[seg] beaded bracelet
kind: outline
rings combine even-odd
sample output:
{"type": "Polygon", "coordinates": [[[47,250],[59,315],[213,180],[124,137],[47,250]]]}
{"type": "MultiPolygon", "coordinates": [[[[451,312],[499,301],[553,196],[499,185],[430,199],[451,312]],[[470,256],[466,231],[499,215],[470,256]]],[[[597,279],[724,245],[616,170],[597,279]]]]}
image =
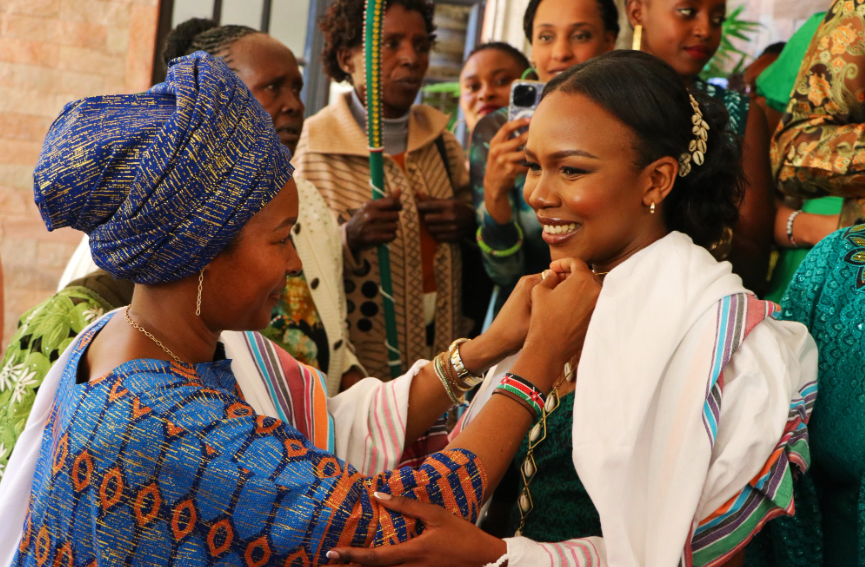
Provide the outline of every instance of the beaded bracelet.
{"type": "Polygon", "coordinates": [[[493,392],[493,394],[501,394],[513,400],[522,406],[531,414],[533,422],[538,420],[540,414],[537,413],[536,407],[528,402],[522,397],[514,393],[507,389],[497,388],[493,392]]]}
{"type": "Polygon", "coordinates": [[[497,258],[508,257],[518,252],[522,246],[524,237],[523,232],[518,223],[513,223],[518,233],[518,240],[516,244],[504,250],[495,250],[483,241],[482,236],[482,226],[478,228],[476,235],[476,239],[481,250],[485,253],[497,258]]]}
{"type": "Polygon", "coordinates": [[[545,397],[541,391],[529,381],[517,375],[510,373],[506,373],[500,384],[496,387],[496,394],[499,389],[518,396],[533,408],[536,418],[542,415],[545,402],[545,397]]]}
{"type": "Polygon", "coordinates": [[[463,362],[460,354],[459,347],[471,339],[462,338],[454,341],[448,349],[450,362],[456,372],[457,378],[467,385],[467,389],[471,389],[483,381],[483,376],[478,376],[473,374],[467,370],[463,362]]]}
{"type": "Polygon", "coordinates": [[[786,224],[786,233],[789,241],[792,246],[797,247],[798,245],[793,236],[793,223],[797,216],[804,211],[800,209],[795,211],[789,215],[786,224]]]}

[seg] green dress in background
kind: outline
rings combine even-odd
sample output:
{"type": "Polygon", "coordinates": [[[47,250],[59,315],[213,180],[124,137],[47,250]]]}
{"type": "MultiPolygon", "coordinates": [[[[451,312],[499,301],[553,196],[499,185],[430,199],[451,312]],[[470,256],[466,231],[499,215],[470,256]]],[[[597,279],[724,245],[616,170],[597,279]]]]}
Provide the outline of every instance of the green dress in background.
{"type": "MultiPolygon", "coordinates": [[[[809,252],[811,248],[780,248],[778,252],[778,258],[772,270],[769,286],[764,299],[780,303],[789,284],[798,268],[809,252]]],[[[840,197],[822,197],[803,201],[802,212],[813,214],[828,215],[835,215],[840,214],[844,199],[840,197]]]]}
{"type": "MultiPolygon", "coordinates": [[[[796,31],[787,43],[776,61],[764,70],[757,79],[757,95],[765,98],[768,106],[783,114],[787,106],[801,65],[811,41],[825,16],[825,11],[812,16],[796,31]]],[[[765,295],[765,299],[780,302],[795,272],[808,253],[809,248],[779,248],[777,260],[772,271],[768,290],[765,295]]],[[[843,201],[839,196],[805,200],[802,206],[803,211],[810,214],[833,215],[840,213],[843,201]]]]}
{"type": "Polygon", "coordinates": [[[800,68],[811,41],[821,22],[825,19],[826,12],[820,12],[810,17],[793,35],[784,47],[777,60],[764,70],[757,79],[756,83],[758,96],[764,97],[768,106],[780,113],[785,112],[800,68]]]}

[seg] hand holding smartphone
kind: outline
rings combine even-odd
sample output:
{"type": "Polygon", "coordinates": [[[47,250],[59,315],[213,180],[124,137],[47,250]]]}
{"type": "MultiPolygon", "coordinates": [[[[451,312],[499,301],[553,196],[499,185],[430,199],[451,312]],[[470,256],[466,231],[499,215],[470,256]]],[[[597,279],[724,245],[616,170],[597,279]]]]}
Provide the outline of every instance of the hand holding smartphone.
{"type": "MultiPolygon", "coordinates": [[[[508,112],[508,120],[511,121],[524,118],[531,118],[541,99],[545,85],[546,84],[538,81],[525,81],[521,80],[512,82],[508,112]]],[[[527,128],[522,128],[516,132],[518,136],[528,130],[527,128]]]]}

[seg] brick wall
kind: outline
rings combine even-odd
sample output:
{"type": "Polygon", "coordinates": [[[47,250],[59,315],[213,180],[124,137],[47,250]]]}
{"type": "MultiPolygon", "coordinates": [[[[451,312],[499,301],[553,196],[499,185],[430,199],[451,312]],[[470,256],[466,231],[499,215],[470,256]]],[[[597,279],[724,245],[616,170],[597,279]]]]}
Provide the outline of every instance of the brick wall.
{"type": "Polygon", "coordinates": [[[4,337],[0,345],[1,353],[22,313],[54,292],[63,269],[81,235],[69,228],[49,233],[45,229],[32,199],[32,172],[48,127],[66,102],[91,95],[138,92],[149,88],[157,25],[159,0],[0,0],[0,254],[4,275],[4,337]]]}

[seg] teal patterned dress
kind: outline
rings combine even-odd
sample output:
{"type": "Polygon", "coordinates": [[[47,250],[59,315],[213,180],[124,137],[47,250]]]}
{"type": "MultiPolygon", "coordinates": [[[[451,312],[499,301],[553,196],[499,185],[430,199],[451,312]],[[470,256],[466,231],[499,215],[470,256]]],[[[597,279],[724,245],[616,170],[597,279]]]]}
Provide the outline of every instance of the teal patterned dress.
{"type": "Polygon", "coordinates": [[[484,268],[492,280],[501,290],[495,302],[495,312],[501,306],[519,279],[526,274],[538,273],[549,267],[550,259],[549,247],[542,239],[542,228],[533,210],[523,198],[524,175],[519,176],[509,194],[513,214],[511,223],[498,224],[486,211],[484,203],[484,182],[490,140],[507,121],[507,108],[502,108],[486,116],[479,121],[473,132],[469,151],[470,177],[474,205],[483,241],[492,249],[497,251],[514,250],[506,255],[483,253],[484,268]],[[520,240],[520,232],[523,238],[522,245],[513,250],[520,240]]]}
{"type": "MultiPolygon", "coordinates": [[[[819,392],[809,425],[812,466],[810,472],[796,484],[796,516],[791,520],[783,518],[771,523],[785,530],[774,534],[771,542],[754,542],[778,550],[786,547],[788,558],[809,558],[800,562],[776,561],[774,565],[823,565],[827,567],[859,566],[865,564],[865,224],[833,232],[815,246],[798,269],[782,302],[782,318],[805,323],[816,342],[819,352],[819,392]]],[[[752,562],[749,557],[748,565],[773,565],[767,562],[752,562]]]]}

